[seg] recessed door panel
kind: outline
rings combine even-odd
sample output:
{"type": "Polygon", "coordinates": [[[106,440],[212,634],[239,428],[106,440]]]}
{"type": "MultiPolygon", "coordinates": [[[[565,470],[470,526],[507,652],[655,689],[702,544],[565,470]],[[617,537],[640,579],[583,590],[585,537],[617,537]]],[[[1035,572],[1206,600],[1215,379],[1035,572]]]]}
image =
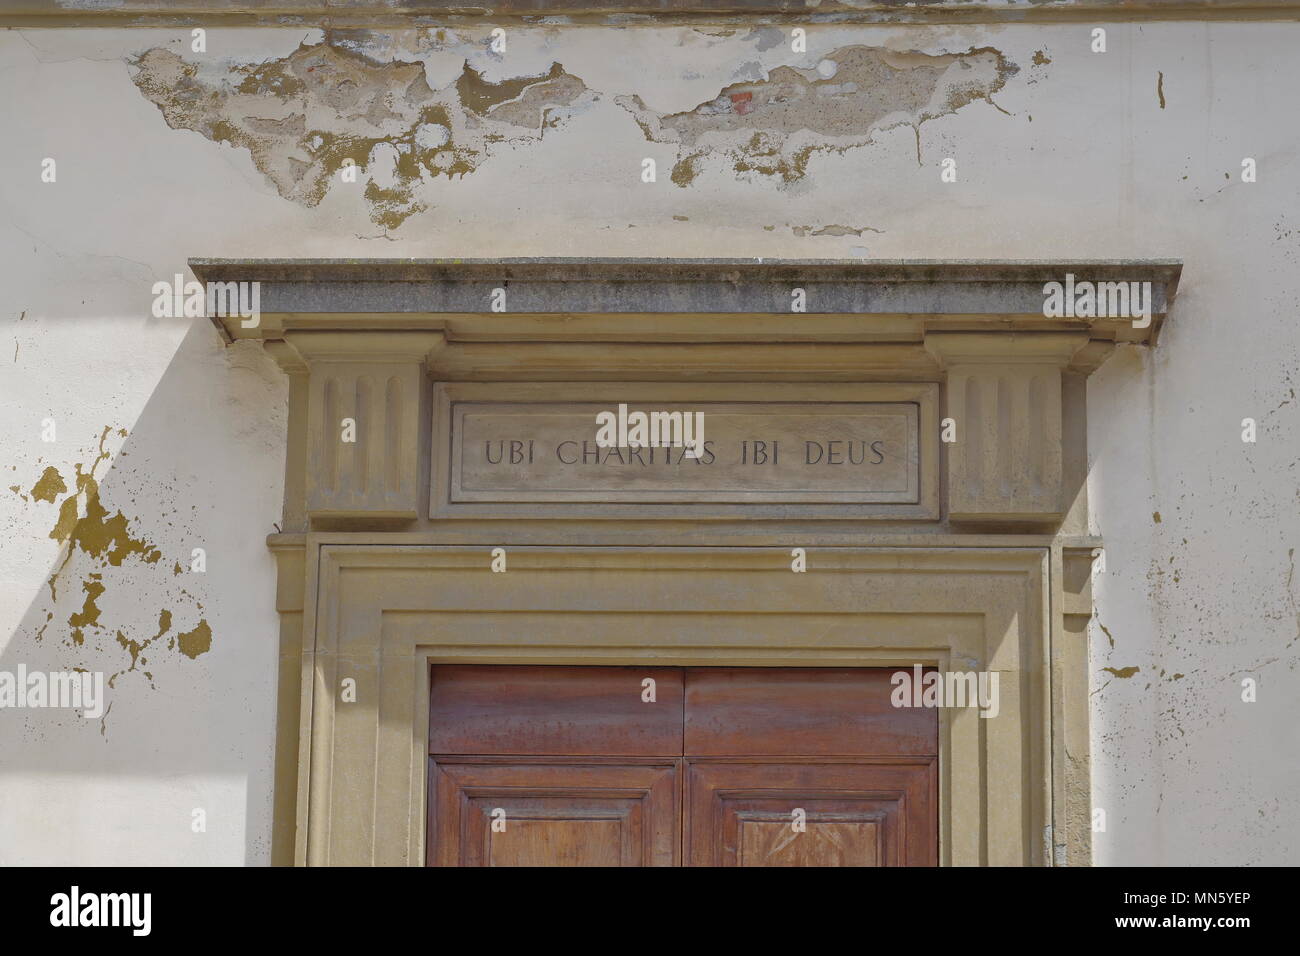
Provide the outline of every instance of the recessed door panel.
{"type": "Polygon", "coordinates": [[[897,755],[901,754],[932,755],[937,753],[937,711],[932,708],[893,707],[890,678],[896,669],[840,669],[822,668],[774,669],[743,667],[688,669],[685,676],[686,696],[684,735],[684,752],[693,756],[783,755],[788,756],[897,755]]]}
{"type": "Polygon", "coordinates": [[[602,763],[595,765],[547,762],[456,762],[454,758],[431,760],[431,787],[429,863],[444,866],[672,866],[679,860],[678,762],[647,764],[602,763]]]}
{"type": "Polygon", "coordinates": [[[836,814],[825,812],[816,815],[813,827],[800,831],[792,828],[789,815],[776,810],[749,809],[737,812],[733,844],[736,849],[736,865],[789,867],[810,866],[880,866],[884,864],[883,827],[878,813],[848,811],[836,814]]]}
{"type": "Polygon", "coordinates": [[[924,866],[937,864],[936,814],[937,775],[933,757],[915,763],[752,761],[736,762],[688,761],[686,839],[687,863],[698,866],[924,866]]]}
{"type": "Polygon", "coordinates": [[[492,666],[438,666],[433,669],[430,708],[430,754],[599,755],[680,756],[683,699],[682,669],[645,667],[542,667],[492,666]],[[653,695],[649,694],[646,680],[653,680],[653,695]]]}

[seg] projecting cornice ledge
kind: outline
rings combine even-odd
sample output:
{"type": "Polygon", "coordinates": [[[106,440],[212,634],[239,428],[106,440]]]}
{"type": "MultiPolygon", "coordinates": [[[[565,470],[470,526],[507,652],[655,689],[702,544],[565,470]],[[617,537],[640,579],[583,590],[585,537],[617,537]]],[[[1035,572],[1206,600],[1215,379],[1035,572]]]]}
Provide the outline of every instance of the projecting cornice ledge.
{"type": "Polygon", "coordinates": [[[494,0],[468,4],[460,0],[6,0],[0,11],[0,27],[162,26],[199,24],[281,26],[322,23],[332,27],[439,26],[469,22],[589,22],[618,24],[690,22],[752,23],[757,22],[830,23],[1094,22],[1180,20],[1290,20],[1300,13],[1295,0],[494,0]]]}
{"type": "Polygon", "coordinates": [[[568,341],[793,341],[916,343],[933,331],[1088,331],[1090,340],[1153,344],[1174,298],[1182,266],[1178,260],[862,260],[536,258],[532,259],[385,259],[361,260],[191,259],[190,266],[202,282],[258,282],[261,319],[254,325],[233,315],[213,319],[228,338],[280,339],[289,330],[367,331],[436,329],[452,340],[556,341],[561,318],[568,341]]]}
{"type": "MultiPolygon", "coordinates": [[[[1174,261],[927,261],[530,259],[526,260],[191,260],[213,303],[259,304],[255,314],[231,314],[213,319],[229,337],[259,340],[290,377],[290,444],[286,528],[311,522],[412,522],[422,517],[421,474],[448,475],[449,398],[435,415],[429,384],[464,390],[485,383],[490,395],[512,394],[515,402],[632,401],[709,400],[730,382],[757,403],[777,388],[815,405],[839,383],[855,396],[905,383],[916,414],[918,479],[907,517],[937,520],[941,469],[948,520],[969,524],[1057,527],[1076,499],[1085,455],[1081,382],[1122,342],[1152,344],[1174,298],[1182,265],[1174,261]],[[941,448],[935,403],[960,436],[941,448]],[[423,429],[431,416],[441,422],[436,440],[423,429]],[[354,428],[361,439],[340,441],[340,428],[354,428]]],[[[454,505],[448,484],[435,492],[435,508],[454,505]]]]}

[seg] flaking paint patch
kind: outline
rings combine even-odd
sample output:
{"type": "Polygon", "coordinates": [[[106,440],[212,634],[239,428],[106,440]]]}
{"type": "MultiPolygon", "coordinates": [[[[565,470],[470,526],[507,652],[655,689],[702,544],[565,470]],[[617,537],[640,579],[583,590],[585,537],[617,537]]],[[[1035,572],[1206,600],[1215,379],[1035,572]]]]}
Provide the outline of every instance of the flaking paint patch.
{"type": "Polygon", "coordinates": [[[679,153],[671,178],[678,186],[689,186],[699,173],[702,158],[713,155],[724,157],[736,173],[778,177],[787,184],[804,178],[811,155],[819,151],[842,151],[869,143],[878,132],[905,125],[918,131],[924,122],[953,113],[979,99],[996,106],[991,99],[1020,68],[993,48],[972,48],[964,53],[935,55],[856,45],[832,50],[812,69],[781,66],[771,71],[766,80],[739,82],[723,88],[717,97],[684,112],[662,114],[648,108],[638,95],[618,96],[614,100],[630,112],[650,142],[677,144],[679,153]]]}
{"type": "Polygon", "coordinates": [[[106,589],[102,582],[102,574],[92,573],[82,583],[82,588],[86,595],[82,609],[69,617],[70,637],[74,644],[84,644],[84,631],[86,627],[98,625],[101,611],[96,602],[106,589]]]}
{"type": "Polygon", "coordinates": [[[100,439],[100,454],[85,473],[79,463],[75,465],[76,479],[76,492],[66,498],[60,506],[59,519],[49,537],[68,545],[68,555],[76,548],[117,568],[129,555],[138,555],[146,563],[153,564],[161,558],[161,552],[147,542],[131,535],[127,517],[120,511],[110,516],[101,501],[95,470],[109,455],[102,448],[108,433],[107,427],[100,439]]]}
{"type": "MultiPolygon", "coordinates": [[[[106,425],[101,432],[90,463],[73,463],[75,479],[71,490],[55,466],[47,466],[32,488],[30,503],[42,507],[53,507],[55,514],[49,537],[62,544],[62,554],[48,580],[51,602],[34,637],[43,642],[52,625],[62,632],[60,643],[83,660],[67,669],[110,671],[108,683],[111,688],[122,674],[138,670],[155,686],[153,672],[143,669],[149,661],[145,651],[170,633],[169,647],[192,659],[211,649],[213,636],[207,620],[202,618],[192,630],[180,635],[172,633],[173,609],[165,608],[159,611],[157,631],[134,634],[131,625],[105,621],[102,600],[110,591],[115,577],[110,569],[128,570],[133,603],[148,594],[148,578],[140,577],[154,567],[169,581],[172,577],[160,563],[163,552],[136,529],[120,509],[111,511],[101,500],[100,470],[112,457],[106,443],[114,430],[106,425]],[[127,656],[128,661],[115,670],[104,657],[115,649],[127,656]],[[60,614],[64,627],[55,624],[62,591],[64,604],[76,602],[60,614]],[[79,582],[79,589],[61,586],[67,578],[79,582]]],[[[182,587],[178,594],[193,606],[184,612],[197,618],[203,607],[182,587]]],[[[118,436],[127,437],[125,429],[117,429],[118,436]]]]}
{"type": "Polygon", "coordinates": [[[1124,679],[1130,678],[1140,671],[1139,666],[1130,666],[1122,668],[1104,667],[1103,670],[1107,671],[1117,678],[1124,679]]]}
{"type": "Polygon", "coordinates": [[[192,659],[196,659],[200,655],[210,650],[212,641],[212,634],[210,626],[206,620],[201,620],[193,630],[176,635],[176,644],[182,654],[192,659]]]}
{"type": "Polygon", "coordinates": [[[589,107],[596,99],[583,82],[555,62],[546,73],[491,82],[466,62],[459,78],[439,91],[429,87],[423,61],[373,60],[350,42],[345,47],[328,36],[320,44],[302,45],[288,56],[255,64],[207,65],[189,62],[165,48],[150,48],[133,61],[135,87],[160,109],[169,127],[199,132],[210,140],[248,150],[253,161],[282,197],[309,207],[317,205],[333,185],[356,187],[342,180],[341,172],[349,162],[355,164],[371,220],[391,230],[428,206],[415,196],[421,184],[471,173],[490,156],[495,145],[534,142],[573,113],[589,107]]]}
{"type": "MultiPolygon", "coordinates": [[[[148,661],[143,652],[169,632],[172,625],[172,614],[170,610],[164,609],[159,613],[158,631],[153,637],[140,641],[130,640],[119,630],[116,635],[118,643],[131,654],[131,666],[112,674],[106,682],[110,688],[115,687],[117,678],[122,674],[136,670],[138,666],[147,665],[148,661]]],[[[150,681],[151,687],[156,689],[151,672],[143,671],[144,676],[150,681]]]]}
{"type": "Polygon", "coordinates": [[[35,483],[30,491],[30,495],[34,500],[47,502],[53,504],[58,494],[65,493],[68,488],[63,478],[55,467],[49,466],[45,470],[39,480],[35,483]]]}

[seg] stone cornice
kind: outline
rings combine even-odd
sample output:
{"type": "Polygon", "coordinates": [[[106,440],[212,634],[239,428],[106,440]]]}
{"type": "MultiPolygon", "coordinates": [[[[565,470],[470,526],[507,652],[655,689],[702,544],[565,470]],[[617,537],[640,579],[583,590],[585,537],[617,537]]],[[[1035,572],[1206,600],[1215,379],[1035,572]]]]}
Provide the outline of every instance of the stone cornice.
{"type": "Polygon", "coordinates": [[[631,281],[711,281],[734,282],[741,280],[809,281],[1012,282],[1039,283],[1060,279],[1066,271],[1097,280],[1143,279],[1165,283],[1176,282],[1183,263],[1176,259],[1044,259],[1040,260],[934,259],[869,260],[850,259],[566,257],[527,258],[253,259],[191,258],[188,264],[201,280],[251,280],[306,283],[325,282],[398,281],[402,282],[510,279],[556,282],[631,281]]]}
{"type": "Polygon", "coordinates": [[[714,23],[862,23],[1095,22],[1174,20],[1292,20],[1300,17],[1298,0],[913,0],[748,0],[496,0],[470,4],[457,0],[147,0],[116,0],[112,5],[91,0],[8,0],[0,11],[0,27],[142,27],[236,25],[283,27],[401,27],[444,26],[475,22],[602,23],[625,25],[702,21],[714,23]]]}
{"type": "Polygon", "coordinates": [[[919,343],[928,332],[1087,331],[1091,338],[1105,342],[1153,343],[1176,292],[1182,266],[1178,260],[861,260],[540,258],[536,259],[351,259],[347,260],[191,259],[191,270],[204,282],[259,282],[262,319],[256,327],[244,328],[238,318],[214,319],[228,338],[281,339],[286,331],[444,330],[451,341],[681,341],[919,343]],[[1121,317],[1051,317],[1044,315],[1045,283],[1064,282],[1068,274],[1077,282],[1150,282],[1152,319],[1143,325],[1121,317]],[[792,308],[795,290],[803,290],[803,310],[792,308]],[[561,327],[546,319],[564,317],[561,327]]]}

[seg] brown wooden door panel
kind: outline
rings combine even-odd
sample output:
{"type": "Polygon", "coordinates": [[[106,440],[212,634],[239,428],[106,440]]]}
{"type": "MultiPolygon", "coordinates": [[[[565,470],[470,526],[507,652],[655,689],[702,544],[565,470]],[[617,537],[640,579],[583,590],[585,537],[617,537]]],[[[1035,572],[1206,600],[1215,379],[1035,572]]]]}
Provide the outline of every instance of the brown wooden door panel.
{"type": "Polygon", "coordinates": [[[430,767],[427,863],[434,866],[567,866],[688,865],[721,866],[885,866],[937,864],[937,777],[938,717],[935,709],[891,707],[891,669],[824,669],[461,666],[434,666],[430,702],[430,767]],[[655,702],[643,701],[643,680],[655,679],[655,702]],[[504,829],[492,828],[497,810],[504,812],[504,829]],[[801,827],[792,826],[795,809],[802,813],[801,827]]]}
{"type": "Polygon", "coordinates": [[[728,834],[728,839],[736,848],[736,867],[884,866],[885,827],[879,811],[851,806],[839,810],[818,806],[809,827],[803,832],[794,832],[789,815],[759,807],[746,808],[734,814],[734,832],[728,834]]]}
{"type": "Polygon", "coordinates": [[[937,760],[928,758],[915,762],[738,761],[688,760],[687,772],[685,854],[689,866],[937,866],[937,760]]]}
{"type": "Polygon", "coordinates": [[[625,667],[486,666],[439,665],[432,669],[429,754],[465,754],[681,756],[683,676],[681,668],[625,667]],[[654,679],[655,702],[643,701],[643,680],[654,679]]]}
{"type": "Polygon", "coordinates": [[[679,782],[680,761],[627,763],[489,761],[448,757],[430,760],[431,776],[427,862],[440,866],[670,866],[679,864],[680,832],[679,782]]]}
{"type": "Polygon", "coordinates": [[[844,756],[937,755],[938,719],[935,708],[892,707],[890,678],[895,669],[770,669],[766,668],[691,668],[685,674],[685,753],[690,756],[746,756],[771,755],[794,756],[844,756]]]}

